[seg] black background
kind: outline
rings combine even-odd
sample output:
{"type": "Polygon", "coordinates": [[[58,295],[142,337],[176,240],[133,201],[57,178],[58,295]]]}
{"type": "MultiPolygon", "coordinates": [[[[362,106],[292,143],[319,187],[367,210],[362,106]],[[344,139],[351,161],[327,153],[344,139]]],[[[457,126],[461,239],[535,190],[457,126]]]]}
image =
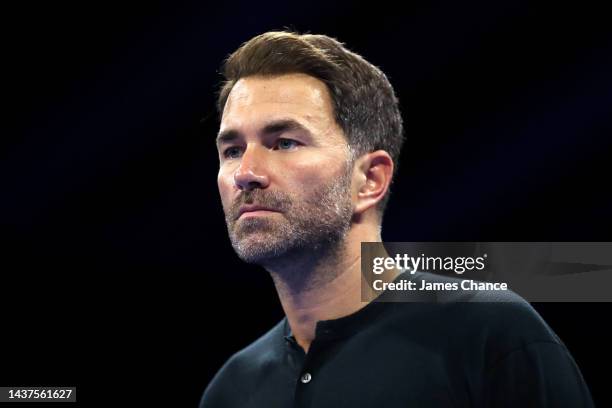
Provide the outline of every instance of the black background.
{"type": "MultiPolygon", "coordinates": [[[[3,130],[0,140],[0,239],[2,307],[0,385],[77,385],[79,406],[143,406],[147,404],[195,407],[205,386],[230,354],[254,340],[283,316],[271,281],[265,271],[239,262],[229,245],[216,185],[217,155],[213,140],[218,126],[214,105],[221,60],[250,37],[271,29],[289,28],[334,36],[387,73],[401,101],[407,137],[396,185],[382,229],[386,241],[611,241],[610,144],[612,101],[612,31],[604,7],[582,2],[571,4],[510,1],[457,2],[449,1],[410,2],[402,6],[381,2],[137,2],[29,2],[2,8],[3,130]]],[[[600,406],[611,403],[606,381],[610,365],[609,303],[533,304],[568,346],[600,406]]]]}

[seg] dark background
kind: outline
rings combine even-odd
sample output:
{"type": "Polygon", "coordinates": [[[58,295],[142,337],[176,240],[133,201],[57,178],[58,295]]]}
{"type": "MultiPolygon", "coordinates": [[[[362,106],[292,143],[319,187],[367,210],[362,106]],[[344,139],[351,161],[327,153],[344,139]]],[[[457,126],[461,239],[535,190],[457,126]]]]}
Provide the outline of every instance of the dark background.
{"type": "MultiPolygon", "coordinates": [[[[226,55],[257,33],[285,27],[335,36],[387,73],[401,101],[407,139],[396,184],[382,231],[386,241],[611,241],[610,138],[612,127],[612,33],[609,13],[597,5],[507,1],[456,2],[450,1],[410,2],[403,7],[383,2],[233,2],[28,2],[2,8],[2,66],[3,130],[0,140],[0,191],[1,385],[77,385],[80,406],[196,406],[204,387],[230,354],[254,340],[284,316],[266,271],[239,262],[228,241],[216,185],[217,155],[213,141],[218,125],[214,107],[219,65],[226,55]]],[[[611,306],[603,303],[557,304],[533,304],[568,346],[600,406],[612,403],[608,390],[610,334],[606,332],[611,306]]]]}

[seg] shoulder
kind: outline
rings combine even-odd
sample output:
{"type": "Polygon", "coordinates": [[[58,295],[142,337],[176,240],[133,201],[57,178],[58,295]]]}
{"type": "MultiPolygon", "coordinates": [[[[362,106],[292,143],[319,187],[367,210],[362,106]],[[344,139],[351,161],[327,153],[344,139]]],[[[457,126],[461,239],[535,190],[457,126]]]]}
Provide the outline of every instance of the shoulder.
{"type": "MultiPolygon", "coordinates": [[[[522,297],[510,289],[504,290],[496,290],[483,289],[479,290],[459,291],[453,293],[440,296],[440,301],[454,303],[464,306],[472,314],[468,317],[476,323],[486,327],[488,332],[492,335],[500,335],[511,340],[520,338],[524,341],[544,341],[561,342],[557,336],[531,304],[522,297]]],[[[444,277],[443,279],[450,279],[461,281],[461,279],[444,277]]]]}
{"type": "Polygon", "coordinates": [[[278,361],[280,357],[280,351],[284,345],[284,329],[286,321],[284,317],[281,321],[249,345],[236,353],[227,362],[232,365],[234,370],[238,370],[242,372],[250,370],[259,370],[278,361]]]}
{"type": "Polygon", "coordinates": [[[248,388],[255,385],[250,379],[259,378],[259,374],[280,361],[283,342],[285,318],[249,345],[231,356],[220,369],[206,388],[199,407],[241,405],[239,401],[234,400],[248,394],[248,388]],[[232,400],[231,405],[228,398],[232,400]]]}
{"type": "MultiPolygon", "coordinates": [[[[460,367],[460,372],[467,374],[476,394],[481,396],[485,406],[591,406],[589,391],[572,356],[561,340],[530,303],[512,291],[484,290],[441,290],[432,291],[418,303],[399,303],[392,307],[394,327],[403,332],[409,340],[406,344],[412,346],[417,340],[442,353],[448,367],[460,367]]],[[[412,280],[436,283],[459,283],[462,279],[418,272],[412,280]]]]}
{"type": "MultiPolygon", "coordinates": [[[[461,279],[422,272],[418,272],[412,280],[436,283],[455,283],[460,290],[438,290],[429,292],[420,309],[423,313],[422,318],[436,322],[436,326],[446,333],[451,333],[454,340],[462,340],[466,343],[484,345],[484,351],[492,358],[534,342],[550,342],[563,345],[560,339],[529,302],[511,290],[461,290],[461,279]]],[[[414,315],[408,303],[404,309],[407,316],[414,315]]]]}

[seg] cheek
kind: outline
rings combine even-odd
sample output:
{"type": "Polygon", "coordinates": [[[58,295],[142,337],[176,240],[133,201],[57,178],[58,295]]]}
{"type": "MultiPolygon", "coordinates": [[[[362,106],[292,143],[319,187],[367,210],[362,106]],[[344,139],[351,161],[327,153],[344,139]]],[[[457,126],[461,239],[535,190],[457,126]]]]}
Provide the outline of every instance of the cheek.
{"type": "Polygon", "coordinates": [[[225,174],[220,172],[217,179],[218,189],[222,204],[224,208],[227,208],[231,203],[233,188],[233,182],[230,177],[225,174]]]}
{"type": "Polygon", "coordinates": [[[320,192],[322,188],[339,181],[338,173],[333,171],[327,162],[314,165],[310,164],[292,168],[292,170],[285,173],[286,186],[295,192],[299,196],[308,196],[320,192]]]}
{"type": "Polygon", "coordinates": [[[299,190],[306,191],[314,188],[322,182],[325,178],[323,174],[323,167],[315,166],[308,164],[299,165],[287,166],[283,172],[284,176],[285,184],[294,188],[299,191],[299,190]]]}

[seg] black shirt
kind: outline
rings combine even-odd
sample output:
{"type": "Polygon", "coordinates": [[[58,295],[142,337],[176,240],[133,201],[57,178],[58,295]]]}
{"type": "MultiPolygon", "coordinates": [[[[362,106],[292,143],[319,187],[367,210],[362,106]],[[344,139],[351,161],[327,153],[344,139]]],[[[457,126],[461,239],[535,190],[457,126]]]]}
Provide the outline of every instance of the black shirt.
{"type": "MultiPolygon", "coordinates": [[[[295,340],[285,318],[259,339],[229,359],[209,384],[200,403],[200,408],[249,407],[271,408],[310,407],[322,408],[371,407],[593,407],[590,393],[576,364],[564,344],[527,302],[512,292],[423,292],[410,302],[372,302],[347,317],[317,322],[315,336],[307,355],[295,340]]],[[[415,281],[452,282],[458,280],[425,273],[410,274],[404,273],[395,280],[405,278],[415,281]]]]}

